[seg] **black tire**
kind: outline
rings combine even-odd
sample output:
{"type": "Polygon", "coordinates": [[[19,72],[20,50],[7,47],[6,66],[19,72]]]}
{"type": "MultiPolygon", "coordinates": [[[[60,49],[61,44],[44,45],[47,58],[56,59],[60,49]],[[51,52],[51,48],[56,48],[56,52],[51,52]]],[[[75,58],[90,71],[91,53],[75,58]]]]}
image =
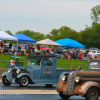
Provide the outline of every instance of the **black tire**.
{"type": "Polygon", "coordinates": [[[88,88],[90,89],[87,91],[85,96],[86,100],[98,100],[99,95],[99,91],[98,88],[94,87],[90,87],[92,88],[88,88]]]}
{"type": "Polygon", "coordinates": [[[44,84],[48,87],[50,87],[54,84],[44,84]]]}
{"type": "Polygon", "coordinates": [[[62,99],[66,99],[66,100],[71,97],[67,95],[62,92],[59,93],[59,94],[62,99]]]}
{"type": "Polygon", "coordinates": [[[27,76],[24,76],[18,79],[19,86],[20,85],[22,87],[27,87],[29,82],[29,80],[27,76]]]}
{"type": "Polygon", "coordinates": [[[7,80],[6,76],[3,76],[2,79],[2,83],[6,86],[8,86],[12,84],[7,80]]]}

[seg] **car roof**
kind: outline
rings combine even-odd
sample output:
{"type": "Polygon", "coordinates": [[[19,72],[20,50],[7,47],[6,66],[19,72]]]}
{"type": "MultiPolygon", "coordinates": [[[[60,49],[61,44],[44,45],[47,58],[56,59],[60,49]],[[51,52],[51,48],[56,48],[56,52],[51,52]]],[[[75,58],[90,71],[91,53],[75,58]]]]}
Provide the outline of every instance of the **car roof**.
{"type": "Polygon", "coordinates": [[[32,59],[41,59],[43,57],[58,57],[55,55],[30,55],[26,58],[29,59],[31,60],[32,59]]]}

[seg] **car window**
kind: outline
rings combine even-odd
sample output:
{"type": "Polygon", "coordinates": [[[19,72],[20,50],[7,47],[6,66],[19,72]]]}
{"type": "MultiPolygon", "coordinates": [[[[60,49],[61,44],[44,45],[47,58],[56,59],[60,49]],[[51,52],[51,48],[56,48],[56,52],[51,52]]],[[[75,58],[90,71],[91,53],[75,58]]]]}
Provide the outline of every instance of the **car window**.
{"type": "Polygon", "coordinates": [[[52,66],[53,64],[53,58],[43,58],[42,62],[43,66],[52,66]]]}
{"type": "Polygon", "coordinates": [[[88,69],[100,69],[100,63],[98,62],[93,62],[89,63],[88,69]]]}

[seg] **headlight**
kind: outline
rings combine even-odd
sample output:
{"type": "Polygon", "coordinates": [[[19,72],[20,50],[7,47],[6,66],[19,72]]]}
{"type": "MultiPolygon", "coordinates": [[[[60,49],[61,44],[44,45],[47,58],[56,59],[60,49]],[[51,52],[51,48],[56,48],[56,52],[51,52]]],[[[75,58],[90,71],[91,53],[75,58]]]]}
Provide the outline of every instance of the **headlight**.
{"type": "Polygon", "coordinates": [[[11,69],[8,69],[8,73],[12,72],[11,71],[11,69]]]}
{"type": "Polygon", "coordinates": [[[79,82],[80,80],[79,76],[78,78],[77,76],[75,79],[75,82],[79,82]]]}
{"type": "Polygon", "coordinates": [[[62,76],[62,80],[65,81],[65,76],[66,75],[62,76]]]}
{"type": "Polygon", "coordinates": [[[18,69],[17,68],[16,73],[20,73],[20,69],[18,69]]]}

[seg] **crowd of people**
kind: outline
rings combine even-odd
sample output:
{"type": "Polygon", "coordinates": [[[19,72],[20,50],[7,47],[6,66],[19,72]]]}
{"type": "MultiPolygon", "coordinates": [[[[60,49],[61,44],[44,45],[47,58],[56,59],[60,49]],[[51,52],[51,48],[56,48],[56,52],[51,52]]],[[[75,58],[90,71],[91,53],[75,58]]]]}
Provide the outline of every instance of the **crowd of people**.
{"type": "Polygon", "coordinates": [[[72,59],[76,60],[77,59],[86,61],[88,58],[90,60],[96,58],[97,56],[95,53],[95,52],[91,54],[91,55],[85,52],[83,53],[84,52],[80,51],[80,49],[73,50],[71,47],[68,51],[63,52],[63,55],[65,55],[66,59],[71,60],[72,59]]]}

